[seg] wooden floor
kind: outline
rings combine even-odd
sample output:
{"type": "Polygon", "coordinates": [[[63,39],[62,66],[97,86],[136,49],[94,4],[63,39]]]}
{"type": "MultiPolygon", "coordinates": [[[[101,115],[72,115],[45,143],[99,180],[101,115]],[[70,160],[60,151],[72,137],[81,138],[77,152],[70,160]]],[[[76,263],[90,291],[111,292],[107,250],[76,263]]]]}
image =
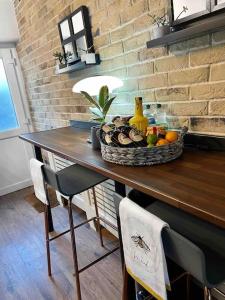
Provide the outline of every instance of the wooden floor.
{"type": "MultiPolygon", "coordinates": [[[[75,292],[75,281],[73,276],[72,259],[72,255],[70,246],[69,235],[64,236],[51,243],[52,263],[53,276],[49,279],[47,272],[44,238],[43,214],[36,212],[23,198],[33,190],[28,188],[15,193],[0,197],[0,300],[16,299],[23,300],[65,300],[76,299],[75,292]]],[[[118,251],[81,274],[81,283],[83,300],[119,300],[122,286],[122,277],[119,254],[118,251]]],[[[78,255],[79,255],[80,268],[106,252],[100,246],[98,236],[88,225],[77,230],[78,255]]],[[[68,228],[67,210],[59,206],[52,210],[55,228],[56,231],[59,232],[68,228]]],[[[74,210],[74,220],[76,224],[85,219],[85,217],[80,211],[74,210]]],[[[107,236],[107,244],[109,248],[116,244],[114,240],[107,236]]]]}

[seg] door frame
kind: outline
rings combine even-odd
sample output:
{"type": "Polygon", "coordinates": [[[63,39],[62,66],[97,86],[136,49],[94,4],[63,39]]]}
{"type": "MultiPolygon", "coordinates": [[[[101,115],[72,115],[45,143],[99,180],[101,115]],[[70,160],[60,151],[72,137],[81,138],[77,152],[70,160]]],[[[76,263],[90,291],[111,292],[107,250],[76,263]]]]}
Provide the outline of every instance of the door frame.
{"type": "MultiPolygon", "coordinates": [[[[24,132],[29,132],[33,130],[33,125],[32,127],[31,121],[29,107],[26,95],[25,86],[24,82],[21,68],[18,57],[17,52],[15,47],[11,48],[3,47],[2,48],[0,44],[0,58],[2,58],[10,91],[16,114],[19,127],[18,129],[5,131],[0,133],[0,143],[12,139],[19,139],[19,135],[24,132]]],[[[14,184],[6,185],[1,188],[0,195],[4,195],[27,187],[32,185],[32,181],[31,178],[25,178],[25,181],[19,181],[14,184]]],[[[27,159],[28,169],[29,167],[29,159],[34,157],[34,151],[32,146],[22,141],[23,146],[27,159]]]]}
{"type": "Polygon", "coordinates": [[[3,61],[4,68],[6,73],[7,80],[11,95],[12,100],[14,105],[15,112],[17,117],[19,128],[14,129],[6,131],[0,133],[0,140],[8,138],[16,137],[24,131],[30,131],[33,129],[32,127],[29,109],[27,100],[26,95],[22,72],[17,53],[15,48],[0,48],[0,57],[3,61]]]}

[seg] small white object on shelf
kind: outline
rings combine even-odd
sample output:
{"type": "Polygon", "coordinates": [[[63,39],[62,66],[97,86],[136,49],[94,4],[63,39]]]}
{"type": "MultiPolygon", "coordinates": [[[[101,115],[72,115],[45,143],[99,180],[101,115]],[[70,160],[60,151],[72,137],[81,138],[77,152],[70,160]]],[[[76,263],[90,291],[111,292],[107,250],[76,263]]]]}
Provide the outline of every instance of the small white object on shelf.
{"type": "Polygon", "coordinates": [[[96,62],[96,54],[94,53],[85,53],[81,55],[81,61],[86,63],[87,64],[95,64],[96,62]]]}

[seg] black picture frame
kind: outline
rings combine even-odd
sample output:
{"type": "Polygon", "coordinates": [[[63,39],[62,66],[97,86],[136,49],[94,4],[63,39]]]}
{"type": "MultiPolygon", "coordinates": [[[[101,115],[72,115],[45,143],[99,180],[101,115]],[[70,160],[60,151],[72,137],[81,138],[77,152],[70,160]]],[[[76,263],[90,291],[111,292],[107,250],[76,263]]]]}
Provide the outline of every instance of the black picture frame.
{"type": "Polygon", "coordinates": [[[214,12],[220,10],[225,9],[225,0],[224,3],[219,3],[219,1],[217,0],[211,0],[211,11],[214,12]]]}
{"type": "Polygon", "coordinates": [[[63,49],[64,54],[66,54],[66,48],[68,44],[72,44],[73,48],[74,58],[68,61],[70,63],[77,62],[75,61],[80,61],[80,57],[82,53],[90,49],[89,53],[90,52],[94,52],[93,41],[92,37],[90,20],[89,15],[89,11],[87,7],[85,6],[81,6],[78,8],[72,13],[68,16],[61,20],[58,24],[59,33],[62,47],[63,49]],[[68,22],[71,35],[67,38],[64,38],[64,36],[62,30],[62,25],[64,22],[68,22]],[[74,21],[73,23],[74,18],[78,15],[79,15],[79,20],[81,20],[84,26],[80,26],[80,30],[76,30],[74,27],[74,21]],[[81,40],[83,41],[83,45],[86,46],[83,52],[82,50],[77,48],[81,45],[81,40]]]}
{"type": "MultiPolygon", "coordinates": [[[[174,1],[176,0],[171,0],[171,14],[170,16],[171,26],[173,26],[190,23],[196,20],[198,20],[210,14],[211,10],[211,0],[205,0],[206,5],[206,9],[188,16],[175,20],[174,13],[174,1]]],[[[199,1],[197,0],[192,0],[195,1],[199,1]]],[[[183,0],[178,0],[181,1],[183,0]]]]}

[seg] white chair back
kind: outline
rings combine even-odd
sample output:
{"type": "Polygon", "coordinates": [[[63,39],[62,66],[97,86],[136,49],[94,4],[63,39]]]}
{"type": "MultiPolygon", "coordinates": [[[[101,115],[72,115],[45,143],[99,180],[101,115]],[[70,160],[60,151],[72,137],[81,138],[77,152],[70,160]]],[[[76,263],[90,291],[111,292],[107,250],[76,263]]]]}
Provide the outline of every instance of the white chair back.
{"type": "Polygon", "coordinates": [[[30,165],[31,177],[33,182],[35,195],[39,200],[45,204],[48,204],[47,198],[44,181],[42,169],[42,167],[44,164],[36,159],[32,158],[30,161],[30,165]]]}

